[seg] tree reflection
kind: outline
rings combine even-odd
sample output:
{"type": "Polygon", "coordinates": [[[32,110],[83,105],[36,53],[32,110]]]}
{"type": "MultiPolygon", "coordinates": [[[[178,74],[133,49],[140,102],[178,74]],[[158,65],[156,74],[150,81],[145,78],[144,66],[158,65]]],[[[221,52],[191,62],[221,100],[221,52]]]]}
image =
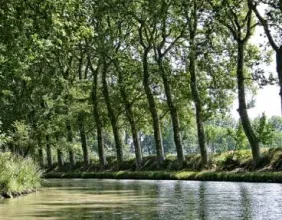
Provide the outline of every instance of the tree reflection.
{"type": "Polygon", "coordinates": [[[249,192],[247,188],[242,184],[240,184],[240,194],[241,198],[242,214],[242,219],[251,219],[252,215],[251,209],[252,210],[250,198],[249,192]]]}
{"type": "Polygon", "coordinates": [[[204,182],[200,182],[199,193],[199,215],[201,220],[206,220],[207,218],[207,204],[205,196],[206,196],[206,183],[204,182]]]}

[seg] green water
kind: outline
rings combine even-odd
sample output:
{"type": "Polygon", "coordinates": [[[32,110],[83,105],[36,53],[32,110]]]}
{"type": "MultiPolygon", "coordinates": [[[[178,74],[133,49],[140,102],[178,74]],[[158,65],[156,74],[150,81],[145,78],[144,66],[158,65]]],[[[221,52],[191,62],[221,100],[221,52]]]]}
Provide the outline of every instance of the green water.
{"type": "Polygon", "coordinates": [[[277,220],[282,219],[282,184],[244,183],[220,182],[174,181],[157,181],[135,180],[89,180],[67,179],[65,180],[49,180],[48,186],[41,191],[37,193],[14,199],[6,200],[0,200],[0,219],[26,220],[43,219],[156,219],[166,219],[170,220],[175,219],[229,219],[270,219],[277,220]]]}

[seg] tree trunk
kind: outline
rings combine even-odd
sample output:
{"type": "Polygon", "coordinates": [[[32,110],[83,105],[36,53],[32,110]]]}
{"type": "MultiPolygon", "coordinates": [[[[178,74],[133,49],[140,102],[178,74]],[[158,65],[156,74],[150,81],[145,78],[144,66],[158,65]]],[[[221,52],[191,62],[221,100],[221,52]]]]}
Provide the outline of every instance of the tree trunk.
{"type": "Polygon", "coordinates": [[[125,131],[124,142],[125,145],[129,145],[130,144],[129,139],[130,138],[127,131],[125,131]]]}
{"type": "Polygon", "coordinates": [[[60,135],[56,134],[57,149],[57,163],[59,168],[62,168],[64,164],[63,154],[60,148],[61,146],[58,145],[59,141],[59,136],[60,135]]]}
{"type": "Polygon", "coordinates": [[[90,61],[87,63],[89,63],[90,71],[91,69],[93,75],[93,79],[92,96],[93,110],[93,114],[96,126],[97,136],[98,147],[98,151],[100,166],[101,170],[103,170],[107,164],[104,147],[104,143],[103,134],[102,136],[103,130],[102,123],[100,118],[99,109],[99,105],[97,93],[98,87],[98,69],[94,70],[94,69],[90,61]]]}
{"type": "Polygon", "coordinates": [[[80,113],[78,119],[78,124],[80,135],[81,145],[83,152],[83,161],[86,168],[90,163],[89,152],[87,145],[86,135],[85,131],[84,122],[84,117],[82,113],[80,113]]]}
{"type": "Polygon", "coordinates": [[[41,149],[38,150],[39,160],[40,167],[44,167],[44,160],[43,153],[43,149],[39,148],[41,149]]]}
{"type": "Polygon", "coordinates": [[[198,89],[197,77],[196,72],[196,58],[197,60],[196,53],[195,37],[195,33],[196,27],[194,30],[190,30],[190,39],[191,49],[189,58],[189,62],[190,82],[190,86],[192,93],[193,101],[195,105],[196,113],[197,132],[198,136],[198,140],[202,161],[202,166],[206,166],[208,161],[208,157],[207,152],[205,140],[204,122],[203,115],[202,104],[200,96],[198,89]]]}
{"type": "Polygon", "coordinates": [[[53,164],[52,155],[52,151],[51,146],[49,140],[50,142],[50,138],[48,134],[46,137],[46,146],[47,150],[46,148],[47,160],[48,168],[52,168],[53,164]]]}
{"type": "Polygon", "coordinates": [[[139,130],[137,133],[137,139],[140,147],[141,153],[141,155],[143,155],[143,151],[141,143],[142,141],[142,136],[141,138],[142,134],[139,130]]]}
{"type": "Polygon", "coordinates": [[[151,150],[150,145],[147,145],[148,156],[151,156],[152,154],[151,150]]]}
{"type": "Polygon", "coordinates": [[[142,155],[140,143],[138,139],[138,132],[136,124],[132,107],[132,105],[129,101],[124,85],[123,87],[124,81],[121,71],[120,73],[119,71],[119,78],[120,86],[119,84],[120,91],[125,109],[126,113],[127,121],[128,119],[131,129],[132,136],[133,140],[133,143],[135,151],[136,161],[136,167],[137,169],[141,168],[142,162],[142,155]]]}
{"type": "MultiPolygon", "coordinates": [[[[141,168],[142,162],[142,155],[140,143],[138,139],[138,132],[136,128],[136,124],[134,119],[131,118],[129,122],[130,124],[131,130],[133,141],[135,151],[136,161],[136,165],[137,169],[141,168]]],[[[128,111],[132,111],[131,109],[128,111]]],[[[129,114],[131,114],[130,112],[129,114]]]]}
{"type": "MultiPolygon", "coordinates": [[[[280,94],[281,110],[281,114],[282,112],[282,45],[279,47],[275,42],[273,38],[273,35],[271,34],[270,27],[266,19],[263,18],[257,8],[256,2],[255,4],[253,0],[249,0],[248,3],[249,7],[251,7],[254,12],[255,12],[256,16],[259,20],[264,29],[264,31],[266,35],[271,46],[276,53],[276,65],[279,82],[280,89],[279,96],[280,94]]],[[[281,0],[280,3],[281,5],[281,0]]]]}
{"type": "Polygon", "coordinates": [[[57,155],[58,167],[61,168],[64,166],[64,162],[63,155],[62,151],[59,149],[57,149],[57,155]]]}
{"type": "Polygon", "coordinates": [[[138,132],[137,130],[135,121],[133,117],[132,107],[128,107],[130,108],[126,109],[127,115],[127,119],[128,119],[130,124],[131,130],[133,141],[135,151],[136,161],[136,166],[138,169],[141,168],[142,162],[142,156],[141,147],[138,138],[138,132]]]}
{"type": "MultiPolygon", "coordinates": [[[[100,165],[101,170],[105,169],[105,167],[107,164],[107,162],[104,149],[104,141],[102,132],[103,132],[102,126],[100,122],[99,126],[97,122],[96,123],[97,135],[98,149],[98,153],[99,157],[100,165]]],[[[100,121],[100,119],[96,120],[99,121],[100,121]]]]}
{"type": "Polygon", "coordinates": [[[277,70],[279,82],[280,89],[280,93],[279,93],[281,101],[281,114],[282,112],[282,46],[280,46],[280,47],[276,52],[276,60],[277,70]]]}
{"type": "Polygon", "coordinates": [[[76,164],[75,155],[73,151],[74,150],[70,150],[68,151],[69,155],[70,169],[73,169],[74,168],[76,164]]]}
{"type": "Polygon", "coordinates": [[[148,66],[148,53],[149,51],[145,49],[143,57],[143,84],[144,88],[147,98],[152,119],[153,123],[154,136],[156,148],[157,155],[157,159],[158,167],[162,164],[165,158],[164,155],[164,151],[161,132],[160,123],[158,116],[156,105],[155,103],[153,94],[150,87],[149,73],[148,66]]]}
{"type": "Polygon", "coordinates": [[[169,109],[171,117],[173,127],[174,137],[174,141],[176,148],[177,155],[179,168],[182,168],[185,159],[184,156],[183,148],[181,139],[179,121],[178,112],[176,106],[174,105],[171,91],[171,87],[164,68],[163,65],[162,60],[159,60],[158,63],[163,81],[165,92],[167,98],[167,102],[169,109]]]}
{"type": "Polygon", "coordinates": [[[114,136],[115,142],[117,159],[118,167],[119,169],[123,161],[123,143],[119,130],[118,125],[118,121],[111,104],[106,78],[107,72],[107,64],[104,57],[102,76],[103,92],[108,112],[108,116],[110,120],[114,136]]]}
{"type": "Polygon", "coordinates": [[[255,134],[250,122],[247,111],[247,107],[245,97],[244,73],[244,48],[245,44],[242,42],[238,42],[237,61],[237,78],[238,94],[239,108],[238,110],[242,124],[245,133],[251,146],[253,159],[255,165],[257,165],[260,159],[260,156],[259,141],[255,134]]]}
{"type": "MultiPolygon", "coordinates": [[[[69,148],[69,155],[70,169],[74,168],[76,164],[75,157],[73,150],[74,149],[69,148]]],[[[71,126],[68,120],[66,125],[67,129],[67,140],[71,145],[73,141],[73,136],[71,126]]]]}

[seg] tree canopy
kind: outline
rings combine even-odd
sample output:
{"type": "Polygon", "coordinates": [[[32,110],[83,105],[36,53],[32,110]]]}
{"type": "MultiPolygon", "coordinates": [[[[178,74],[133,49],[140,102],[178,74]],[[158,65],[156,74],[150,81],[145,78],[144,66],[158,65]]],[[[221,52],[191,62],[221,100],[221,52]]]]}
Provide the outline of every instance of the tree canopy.
{"type": "Polygon", "coordinates": [[[142,155],[147,154],[156,154],[158,166],[163,163],[165,155],[169,153],[176,154],[180,169],[185,161],[185,155],[194,152],[200,153],[203,167],[208,163],[208,155],[213,152],[250,147],[252,151],[255,165],[260,159],[260,145],[269,146],[280,133],[279,117],[274,117],[269,120],[263,114],[260,119],[249,120],[248,111],[253,102],[247,98],[255,89],[273,82],[268,80],[267,74],[259,67],[269,62],[269,51],[251,43],[250,39],[256,32],[257,26],[262,25],[271,48],[275,51],[279,86],[281,87],[282,61],[280,36],[281,28],[281,1],[230,0],[226,1],[167,0],[145,1],[107,0],[103,1],[75,0],[44,1],[32,0],[6,0],[0,7],[0,109],[1,132],[0,142],[4,149],[26,156],[32,155],[41,159],[46,151],[50,167],[56,149],[58,163],[62,165],[64,155],[68,154],[70,163],[74,166],[77,158],[82,158],[85,165],[89,165],[91,158],[98,157],[102,170],[107,164],[106,156],[116,156],[119,167],[134,151],[137,168],[142,166],[142,155]],[[237,97],[239,105],[238,111],[240,122],[230,118],[230,108],[237,97]],[[259,9],[262,4],[266,12],[259,9]]]}

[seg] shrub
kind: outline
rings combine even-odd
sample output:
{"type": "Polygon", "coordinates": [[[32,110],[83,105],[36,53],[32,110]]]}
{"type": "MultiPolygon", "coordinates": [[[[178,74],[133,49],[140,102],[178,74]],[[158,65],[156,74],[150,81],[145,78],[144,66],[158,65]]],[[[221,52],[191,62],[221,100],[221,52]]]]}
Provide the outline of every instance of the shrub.
{"type": "Polygon", "coordinates": [[[12,154],[8,153],[0,154],[0,192],[22,192],[26,190],[35,189],[39,188],[41,184],[41,175],[42,173],[37,164],[30,158],[25,159],[21,157],[17,156],[13,156],[12,154]]]}

